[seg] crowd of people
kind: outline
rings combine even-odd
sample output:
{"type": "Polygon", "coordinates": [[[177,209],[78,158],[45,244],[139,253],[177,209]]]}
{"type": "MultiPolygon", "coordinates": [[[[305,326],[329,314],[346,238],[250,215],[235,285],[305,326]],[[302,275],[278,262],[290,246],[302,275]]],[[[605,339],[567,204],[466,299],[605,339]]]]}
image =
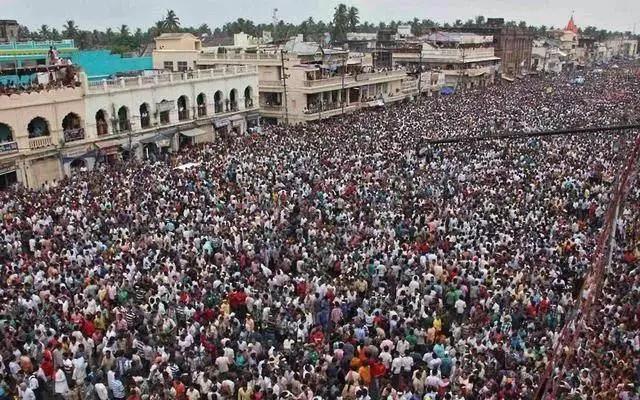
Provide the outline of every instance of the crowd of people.
{"type": "MultiPolygon", "coordinates": [[[[73,176],[42,191],[17,188],[0,194],[0,298],[0,348],[2,377],[0,399],[186,399],[503,400],[534,399],[561,330],[575,310],[606,213],[615,176],[639,130],[429,145],[428,139],[617,124],[632,121],[640,109],[640,82],[632,65],[599,73],[585,71],[585,84],[572,86],[569,76],[528,78],[514,83],[361,112],[313,124],[264,128],[263,134],[217,142],[180,151],[167,162],[145,163],[131,162],[73,176]]],[[[618,217],[614,255],[588,327],[576,340],[575,357],[554,371],[557,383],[543,393],[544,399],[638,400],[640,391],[640,185],[634,185],[618,217]]]]}

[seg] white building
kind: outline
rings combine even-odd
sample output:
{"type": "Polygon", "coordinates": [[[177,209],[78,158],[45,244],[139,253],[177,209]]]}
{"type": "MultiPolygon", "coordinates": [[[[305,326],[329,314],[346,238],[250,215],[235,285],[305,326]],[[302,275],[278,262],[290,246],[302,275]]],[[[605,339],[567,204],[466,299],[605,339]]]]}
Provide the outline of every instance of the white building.
{"type": "Polygon", "coordinates": [[[154,159],[185,146],[210,141],[216,137],[240,134],[259,124],[257,93],[258,75],[256,66],[238,66],[195,71],[156,73],[141,76],[89,82],[83,73],[79,74],[77,82],[43,91],[23,90],[10,95],[0,94],[0,189],[16,183],[36,189],[81,169],[92,170],[98,163],[112,163],[133,157],[154,159]]]}
{"type": "Polygon", "coordinates": [[[187,144],[195,144],[212,140],[215,134],[220,135],[245,132],[259,123],[257,109],[257,68],[248,66],[169,73],[87,83],[85,98],[86,115],[89,122],[86,126],[88,136],[96,138],[96,145],[105,157],[124,151],[125,157],[131,148],[137,157],[156,157],[163,153],[172,152],[187,144]]]}

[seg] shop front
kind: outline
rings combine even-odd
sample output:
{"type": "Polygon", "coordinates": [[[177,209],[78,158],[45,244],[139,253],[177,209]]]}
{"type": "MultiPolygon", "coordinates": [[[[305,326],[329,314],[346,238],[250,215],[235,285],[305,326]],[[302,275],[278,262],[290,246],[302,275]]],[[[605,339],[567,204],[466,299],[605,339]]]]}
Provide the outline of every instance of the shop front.
{"type": "Polygon", "coordinates": [[[148,137],[141,139],[140,142],[143,147],[143,158],[152,161],[156,161],[165,158],[172,150],[173,139],[176,132],[175,128],[170,130],[165,130],[148,137]]]}
{"type": "Polygon", "coordinates": [[[219,119],[214,119],[213,123],[214,127],[214,132],[216,136],[217,137],[224,138],[222,139],[227,138],[230,131],[229,126],[231,121],[227,118],[217,118],[219,119]]]}
{"type": "Polygon", "coordinates": [[[191,146],[196,145],[201,143],[210,142],[212,139],[212,133],[209,129],[208,131],[205,126],[182,130],[180,132],[179,148],[181,149],[186,146],[191,146]]]}
{"type": "Polygon", "coordinates": [[[17,168],[15,162],[9,162],[5,163],[0,163],[0,191],[7,189],[18,183],[17,168]]]}
{"type": "Polygon", "coordinates": [[[66,176],[72,176],[79,172],[81,172],[93,170],[96,160],[97,151],[90,146],[84,146],[70,150],[61,152],[63,172],[66,176]]]}

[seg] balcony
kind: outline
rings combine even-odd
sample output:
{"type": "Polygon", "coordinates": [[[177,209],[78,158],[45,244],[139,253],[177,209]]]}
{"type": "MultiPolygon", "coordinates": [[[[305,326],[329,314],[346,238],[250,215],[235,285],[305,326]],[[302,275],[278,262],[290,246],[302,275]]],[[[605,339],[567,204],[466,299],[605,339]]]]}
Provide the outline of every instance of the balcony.
{"type": "Polygon", "coordinates": [[[30,138],[29,141],[29,146],[31,150],[35,150],[45,148],[52,146],[52,140],[51,136],[41,136],[43,137],[30,138]]]}
{"type": "Polygon", "coordinates": [[[65,142],[71,142],[81,140],[83,140],[85,136],[85,132],[84,128],[76,128],[74,129],[67,129],[63,131],[64,139],[65,142]]]}
{"type": "Polygon", "coordinates": [[[134,89],[139,88],[147,88],[157,86],[167,86],[174,82],[191,81],[206,81],[214,79],[222,79],[235,76],[257,73],[257,66],[229,66],[222,68],[216,68],[204,70],[198,70],[186,72],[164,73],[148,77],[142,77],[142,76],[112,79],[106,79],[99,81],[92,81],[88,82],[87,89],[87,93],[96,93],[117,91],[134,89]]]}
{"type": "Polygon", "coordinates": [[[201,58],[197,63],[206,65],[217,62],[221,64],[226,63],[252,64],[259,65],[280,65],[280,54],[274,53],[271,54],[267,53],[226,53],[222,54],[214,53],[201,53],[201,58]]]}
{"type": "Polygon", "coordinates": [[[260,90],[264,91],[275,90],[282,90],[283,88],[283,84],[281,80],[259,80],[258,85],[259,83],[260,90]]]}
{"type": "Polygon", "coordinates": [[[281,113],[285,110],[281,104],[272,104],[260,103],[260,110],[261,112],[270,113],[281,113]]]}
{"type": "Polygon", "coordinates": [[[245,104],[245,108],[248,109],[253,108],[254,103],[252,98],[246,98],[244,102],[245,104]]]}
{"type": "MultiPolygon", "coordinates": [[[[344,84],[345,88],[352,87],[356,87],[365,84],[397,80],[407,76],[405,71],[385,71],[381,72],[366,73],[355,75],[348,75],[344,76],[344,84]]],[[[336,89],[341,88],[343,81],[343,76],[336,76],[331,78],[311,80],[305,80],[303,85],[307,88],[320,88],[327,89],[332,87],[336,89]]]]}
{"type": "Polygon", "coordinates": [[[18,151],[18,146],[17,142],[13,141],[11,142],[6,142],[0,143],[0,154],[4,154],[13,152],[18,151]]]}

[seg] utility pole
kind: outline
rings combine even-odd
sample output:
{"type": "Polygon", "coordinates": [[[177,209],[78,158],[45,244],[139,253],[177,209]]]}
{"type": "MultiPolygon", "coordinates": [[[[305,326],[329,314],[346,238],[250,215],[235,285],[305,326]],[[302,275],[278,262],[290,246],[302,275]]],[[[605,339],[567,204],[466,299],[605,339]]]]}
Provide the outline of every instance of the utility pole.
{"type": "Polygon", "coordinates": [[[345,111],[345,98],[344,98],[346,94],[345,91],[345,82],[346,64],[346,60],[343,60],[342,82],[341,89],[341,101],[342,115],[344,115],[345,111]]]}
{"type": "Polygon", "coordinates": [[[288,111],[287,90],[286,81],[287,77],[286,70],[284,62],[284,49],[280,49],[281,60],[281,64],[283,87],[284,100],[285,118],[285,123],[287,126],[289,122],[288,117],[288,111]]]}
{"type": "Polygon", "coordinates": [[[421,90],[422,74],[423,50],[421,45],[419,59],[418,75],[419,73],[418,80],[418,104],[422,103],[421,102],[421,90]]]}

